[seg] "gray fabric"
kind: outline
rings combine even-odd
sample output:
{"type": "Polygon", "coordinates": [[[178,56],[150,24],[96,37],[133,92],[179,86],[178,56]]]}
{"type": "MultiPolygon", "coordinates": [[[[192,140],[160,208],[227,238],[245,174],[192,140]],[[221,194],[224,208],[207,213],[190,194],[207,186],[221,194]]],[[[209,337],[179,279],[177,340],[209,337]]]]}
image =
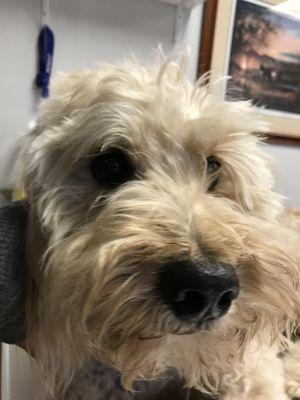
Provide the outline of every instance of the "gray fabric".
{"type": "Polygon", "coordinates": [[[25,205],[21,202],[14,202],[0,209],[0,341],[8,343],[17,343],[25,339],[25,334],[24,309],[25,305],[25,238],[26,220],[27,214],[25,205]]]}

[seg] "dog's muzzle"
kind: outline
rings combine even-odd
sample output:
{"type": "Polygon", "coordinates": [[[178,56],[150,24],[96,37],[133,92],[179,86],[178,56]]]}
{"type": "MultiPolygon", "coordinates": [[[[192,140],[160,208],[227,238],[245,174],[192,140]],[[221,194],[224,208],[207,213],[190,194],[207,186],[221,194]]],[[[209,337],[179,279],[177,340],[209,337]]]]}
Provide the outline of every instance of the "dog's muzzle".
{"type": "Polygon", "coordinates": [[[160,296],[178,318],[187,321],[197,321],[199,326],[203,323],[214,320],[221,317],[227,313],[233,301],[238,297],[239,291],[239,282],[236,274],[232,266],[226,264],[215,262],[211,262],[207,264],[198,263],[188,260],[169,262],[160,274],[159,283],[160,296]]]}

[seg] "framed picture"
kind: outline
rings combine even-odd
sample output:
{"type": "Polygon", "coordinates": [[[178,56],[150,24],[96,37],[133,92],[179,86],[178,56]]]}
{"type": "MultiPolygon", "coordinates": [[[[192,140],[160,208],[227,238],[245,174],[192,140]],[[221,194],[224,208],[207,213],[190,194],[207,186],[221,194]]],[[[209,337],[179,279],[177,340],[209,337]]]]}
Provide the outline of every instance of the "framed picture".
{"type": "Polygon", "coordinates": [[[224,80],[219,84],[213,87],[214,92],[231,102],[237,99],[251,99],[269,125],[273,135],[300,139],[300,15],[281,12],[279,6],[280,0],[270,0],[266,1],[254,0],[207,0],[204,22],[203,36],[201,43],[199,73],[211,70],[211,79],[216,80],[225,76],[232,76],[229,81],[224,80]]]}

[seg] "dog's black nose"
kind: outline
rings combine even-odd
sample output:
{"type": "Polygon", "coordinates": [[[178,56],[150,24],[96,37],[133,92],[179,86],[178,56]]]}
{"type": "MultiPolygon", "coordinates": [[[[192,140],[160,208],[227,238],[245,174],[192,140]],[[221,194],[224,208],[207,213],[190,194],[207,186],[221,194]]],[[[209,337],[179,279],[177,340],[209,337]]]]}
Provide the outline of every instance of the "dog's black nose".
{"type": "Polygon", "coordinates": [[[237,298],[239,293],[239,283],[234,269],[229,265],[215,262],[199,264],[189,261],[169,262],[161,273],[159,285],[161,295],[163,299],[178,318],[185,320],[196,319],[203,322],[220,317],[227,313],[233,300],[237,298]]]}

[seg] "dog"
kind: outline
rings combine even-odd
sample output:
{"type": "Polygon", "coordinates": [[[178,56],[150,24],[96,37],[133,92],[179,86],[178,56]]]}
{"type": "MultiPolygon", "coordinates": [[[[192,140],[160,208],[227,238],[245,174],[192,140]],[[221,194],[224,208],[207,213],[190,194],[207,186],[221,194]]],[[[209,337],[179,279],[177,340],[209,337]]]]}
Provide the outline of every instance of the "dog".
{"type": "MultiPolygon", "coordinates": [[[[266,129],[249,101],[228,102],[215,97],[203,78],[193,85],[186,79],[184,65],[168,59],[148,67],[131,61],[102,67],[98,70],[74,72],[57,78],[53,85],[51,98],[43,104],[35,127],[20,145],[17,168],[22,173],[20,179],[26,193],[29,212],[27,258],[28,272],[27,347],[42,367],[50,396],[61,399],[74,376],[91,358],[115,372],[120,390],[128,399],[137,382],[160,380],[173,370],[195,399],[206,395],[225,400],[287,400],[283,359],[277,355],[293,346],[290,339],[297,327],[300,309],[299,274],[299,237],[295,231],[281,222],[284,206],[281,197],[273,191],[274,181],[270,159],[264,151],[259,134],[266,129]]],[[[114,395],[96,393],[86,398],[115,399],[114,395]]],[[[295,395],[298,383],[293,382],[291,391],[295,395]]]]}

